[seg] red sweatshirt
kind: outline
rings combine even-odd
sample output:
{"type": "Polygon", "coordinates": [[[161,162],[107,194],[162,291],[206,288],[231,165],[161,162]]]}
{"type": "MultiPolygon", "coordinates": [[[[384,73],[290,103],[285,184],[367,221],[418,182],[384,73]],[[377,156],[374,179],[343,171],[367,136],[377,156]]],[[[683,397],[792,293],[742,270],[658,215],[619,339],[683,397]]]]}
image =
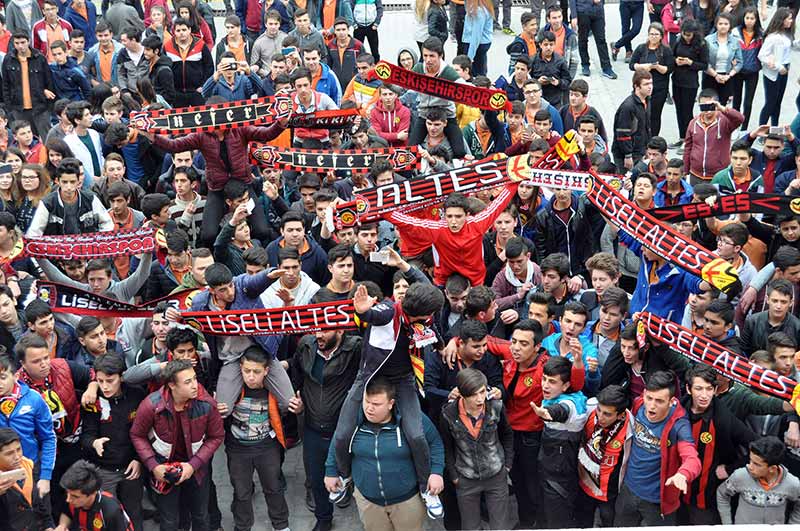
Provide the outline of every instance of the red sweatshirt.
{"type": "Polygon", "coordinates": [[[433,246],[435,264],[434,281],[438,286],[444,286],[447,279],[452,273],[458,273],[470,280],[472,287],[483,284],[486,271],[482,253],[482,243],[484,234],[492,227],[494,222],[510,202],[516,194],[518,183],[509,183],[485,210],[474,216],[468,216],[465,224],[459,232],[455,233],[450,230],[445,220],[425,220],[395,211],[388,214],[385,218],[396,227],[401,239],[412,239],[422,247],[433,246]]]}

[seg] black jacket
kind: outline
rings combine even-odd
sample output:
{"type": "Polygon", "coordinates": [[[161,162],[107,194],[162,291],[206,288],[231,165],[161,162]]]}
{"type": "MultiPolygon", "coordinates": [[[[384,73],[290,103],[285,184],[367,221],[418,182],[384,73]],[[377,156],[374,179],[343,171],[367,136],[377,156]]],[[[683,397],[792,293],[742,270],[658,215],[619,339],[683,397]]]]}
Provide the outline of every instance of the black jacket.
{"type": "Polygon", "coordinates": [[[144,289],[144,300],[153,300],[170,294],[179,284],[169,265],[162,266],[159,261],[154,261],[150,267],[150,274],[144,289]]]}
{"type": "Polygon", "coordinates": [[[698,73],[705,71],[708,65],[709,57],[708,48],[704,39],[700,37],[696,34],[691,45],[686,43],[680,37],[672,47],[673,57],[675,58],[682,57],[692,59],[692,64],[688,66],[683,66],[675,64],[672,74],[672,82],[675,87],[681,87],[697,89],[699,85],[698,73]],[[698,42],[693,42],[695,38],[698,42]]]}
{"type": "Polygon", "coordinates": [[[749,443],[757,438],[756,434],[740,419],[735,416],[724,404],[714,397],[708,410],[703,414],[696,414],[691,411],[691,396],[687,394],[680,399],[694,432],[699,430],[700,435],[695,442],[702,465],[701,473],[690,485],[690,490],[683,500],[699,508],[716,508],[716,490],[721,482],[717,477],[715,470],[718,465],[724,465],[728,475],[747,464],[747,450],[749,443]],[[711,461],[707,462],[706,451],[711,452],[711,461]]]}
{"type": "Polygon", "coordinates": [[[663,74],[655,70],[650,70],[653,80],[653,89],[654,93],[661,92],[668,90],[670,75],[674,67],[674,59],[672,49],[662,44],[655,50],[649,50],[647,43],[642,43],[634,50],[629,63],[630,70],[634,70],[634,64],[653,63],[668,67],[667,73],[663,74]]]}
{"type": "Polygon", "coordinates": [[[767,348],[767,340],[769,335],[774,332],[784,332],[796,342],[800,339],[800,319],[789,313],[780,326],[773,328],[769,323],[767,310],[758,313],[752,314],[746,318],[744,327],[741,333],[741,342],[743,351],[749,355],[755,351],[767,348]]]}
{"type": "Polygon", "coordinates": [[[531,78],[537,80],[542,76],[558,78],[559,85],[546,84],[542,85],[542,95],[549,103],[557,108],[566,100],[565,94],[568,94],[570,84],[572,80],[567,63],[563,57],[554,52],[550,61],[543,60],[540,52],[533,57],[531,64],[532,68],[530,74],[531,78]]]}
{"type": "MultiPolygon", "coordinates": [[[[50,101],[44,96],[44,90],[53,90],[52,74],[46,59],[38,50],[31,49],[31,55],[28,59],[28,76],[33,112],[47,112],[50,106],[50,101]]],[[[9,51],[2,63],[2,79],[3,99],[5,107],[10,110],[22,110],[23,106],[22,77],[21,67],[16,49],[11,46],[9,51]]]]}
{"type": "Polygon", "coordinates": [[[586,273],[585,262],[595,251],[596,243],[592,237],[588,242],[586,236],[591,234],[591,227],[588,216],[588,205],[585,195],[577,199],[573,195],[571,209],[572,213],[567,224],[553,211],[554,200],[536,214],[535,222],[536,230],[534,240],[537,256],[545,257],[551,254],[560,252],[566,254],[570,260],[570,276],[586,273]]]}
{"type": "Polygon", "coordinates": [[[427,20],[429,37],[438,37],[443,43],[447,42],[449,36],[448,29],[448,16],[444,7],[432,4],[428,12],[427,20]]]}
{"type": "Polygon", "coordinates": [[[95,404],[83,408],[82,415],[82,422],[83,430],[81,434],[80,443],[84,450],[84,456],[98,466],[107,470],[120,469],[124,470],[132,460],[137,459],[137,454],[128,434],[133,423],[138,406],[146,396],[143,389],[122,383],[121,396],[108,399],[104,398],[101,393],[95,404]],[[99,457],[92,445],[95,440],[104,437],[110,438],[104,445],[103,457],[99,457]]]}
{"type": "MultiPolygon", "coordinates": [[[[683,376],[690,364],[688,360],[671,350],[668,346],[662,344],[657,346],[650,346],[644,354],[643,363],[641,373],[645,381],[655,372],[671,370],[676,373],[682,382],[683,376]]],[[[625,362],[620,349],[620,343],[618,342],[611,350],[602,370],[600,388],[601,390],[609,385],[618,385],[629,392],[632,372],[631,366],[625,362]]]]}
{"type": "Polygon", "coordinates": [[[174,76],[172,68],[172,59],[162,54],[150,70],[149,75],[149,79],[156,93],[164,98],[170,105],[174,105],[175,98],[176,94],[174,80],[174,76]]]}
{"type": "Polygon", "coordinates": [[[50,503],[40,498],[35,483],[33,475],[26,472],[25,482],[32,485],[31,502],[27,500],[20,490],[12,487],[0,496],[0,531],[42,531],[47,528],[54,527],[50,513],[50,503]]]}
{"type": "Polygon", "coordinates": [[[444,444],[446,468],[452,480],[462,477],[472,480],[487,480],[497,475],[505,467],[510,469],[513,462],[513,454],[514,434],[506,418],[502,400],[488,400],[479,434],[476,439],[471,435],[462,421],[459,412],[459,400],[449,402],[443,409],[439,429],[444,444]]]}
{"type": "Polygon", "coordinates": [[[335,430],[342,405],[357,375],[361,356],[362,339],[358,336],[346,335],[342,337],[341,345],[324,364],[322,370],[322,380],[318,381],[312,373],[315,361],[319,357],[316,335],[305,335],[299,342],[293,357],[288,360],[290,377],[294,388],[299,390],[304,405],[306,426],[325,434],[332,434],[335,430]]]}
{"type": "Polygon", "coordinates": [[[651,136],[650,123],[650,106],[644,104],[638,96],[631,94],[619,105],[614,118],[614,140],[612,146],[612,154],[621,158],[630,154],[635,162],[643,156],[651,136]]]}

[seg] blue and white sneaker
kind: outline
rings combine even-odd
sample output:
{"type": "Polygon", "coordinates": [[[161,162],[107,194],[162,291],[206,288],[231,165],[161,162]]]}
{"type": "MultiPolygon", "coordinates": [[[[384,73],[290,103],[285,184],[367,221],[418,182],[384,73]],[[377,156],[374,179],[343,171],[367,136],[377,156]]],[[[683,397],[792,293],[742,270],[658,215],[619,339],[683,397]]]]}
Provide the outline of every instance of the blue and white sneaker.
{"type": "Polygon", "coordinates": [[[425,503],[428,517],[435,520],[443,518],[444,512],[442,503],[437,495],[429,494],[427,490],[426,492],[421,493],[422,498],[425,503]]]}
{"type": "Polygon", "coordinates": [[[346,498],[350,492],[348,487],[352,479],[348,477],[349,478],[340,478],[342,486],[338,491],[332,492],[329,495],[329,499],[331,503],[336,503],[340,502],[346,498]]]}

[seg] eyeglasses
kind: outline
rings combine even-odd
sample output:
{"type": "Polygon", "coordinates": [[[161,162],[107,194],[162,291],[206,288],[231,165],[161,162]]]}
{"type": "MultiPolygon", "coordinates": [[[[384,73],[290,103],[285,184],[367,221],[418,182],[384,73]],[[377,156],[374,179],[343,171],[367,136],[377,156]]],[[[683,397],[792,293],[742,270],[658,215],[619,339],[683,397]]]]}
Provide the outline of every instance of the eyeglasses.
{"type": "Polygon", "coordinates": [[[725,245],[734,246],[735,244],[731,241],[717,236],[716,241],[718,245],[720,245],[724,244],[725,245]]]}

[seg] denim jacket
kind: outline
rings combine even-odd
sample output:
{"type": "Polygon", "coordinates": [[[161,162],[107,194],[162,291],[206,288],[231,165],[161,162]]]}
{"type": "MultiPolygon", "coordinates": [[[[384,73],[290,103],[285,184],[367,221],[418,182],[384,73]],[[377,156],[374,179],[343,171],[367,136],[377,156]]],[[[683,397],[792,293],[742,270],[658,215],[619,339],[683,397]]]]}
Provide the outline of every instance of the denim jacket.
{"type": "MultiPolygon", "coordinates": [[[[729,33],[727,41],[728,57],[725,73],[731,75],[740,71],[743,65],[743,57],[741,47],[741,41],[729,33]]],[[[717,60],[717,55],[720,45],[717,39],[717,33],[715,32],[705,37],[708,48],[709,61],[708,62],[708,68],[715,68],[717,60]]]]}

